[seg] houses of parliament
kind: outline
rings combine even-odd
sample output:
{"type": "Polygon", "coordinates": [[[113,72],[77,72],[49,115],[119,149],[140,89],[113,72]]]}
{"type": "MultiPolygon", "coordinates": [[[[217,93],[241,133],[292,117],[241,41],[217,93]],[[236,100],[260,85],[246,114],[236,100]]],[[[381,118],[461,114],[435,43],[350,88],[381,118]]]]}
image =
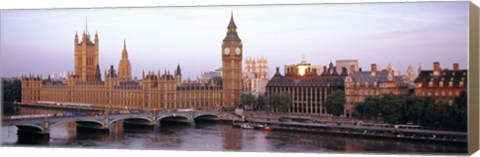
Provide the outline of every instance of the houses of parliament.
{"type": "Polygon", "coordinates": [[[104,77],[102,81],[102,72],[99,66],[99,37],[96,32],[92,42],[89,32],[86,28],[83,32],[79,40],[79,34],[75,33],[74,46],[74,71],[69,73],[67,81],[63,82],[44,81],[40,76],[22,76],[22,103],[36,104],[40,101],[47,101],[94,104],[99,107],[129,109],[157,109],[192,108],[213,109],[233,107],[240,102],[240,98],[243,86],[242,65],[243,47],[242,42],[237,33],[237,28],[232,14],[230,21],[227,28],[227,33],[221,45],[222,67],[222,82],[217,82],[213,79],[207,82],[186,82],[182,81],[182,74],[180,65],[172,72],[167,70],[154,72],[155,71],[142,72],[142,76],[140,81],[132,79],[131,70],[131,66],[128,56],[127,46],[125,40],[121,55],[121,59],[117,71],[113,65],[103,72],[104,77]]]}

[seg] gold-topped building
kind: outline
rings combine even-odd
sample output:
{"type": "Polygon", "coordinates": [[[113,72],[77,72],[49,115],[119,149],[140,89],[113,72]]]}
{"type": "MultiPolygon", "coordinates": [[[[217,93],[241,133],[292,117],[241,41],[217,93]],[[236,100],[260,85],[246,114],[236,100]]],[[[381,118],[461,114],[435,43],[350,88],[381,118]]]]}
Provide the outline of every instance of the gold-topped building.
{"type": "Polygon", "coordinates": [[[75,34],[74,45],[75,56],[74,66],[74,72],[69,72],[67,82],[57,82],[50,80],[42,81],[41,76],[27,75],[29,76],[22,76],[22,103],[36,104],[44,102],[75,103],[92,104],[96,106],[121,109],[158,109],[189,108],[216,109],[224,107],[233,107],[240,102],[240,96],[243,88],[242,69],[242,64],[243,46],[241,41],[236,32],[236,27],[232,14],[228,28],[227,34],[221,46],[222,62],[222,83],[218,83],[213,79],[206,81],[182,81],[182,77],[180,65],[177,65],[176,70],[172,73],[168,70],[153,72],[155,71],[142,72],[141,80],[132,80],[131,69],[125,40],[118,71],[111,65],[108,70],[104,71],[104,80],[102,80],[98,59],[98,34],[97,32],[93,43],[86,28],[82,35],[82,40],[80,43],[77,34],[75,34]]]}

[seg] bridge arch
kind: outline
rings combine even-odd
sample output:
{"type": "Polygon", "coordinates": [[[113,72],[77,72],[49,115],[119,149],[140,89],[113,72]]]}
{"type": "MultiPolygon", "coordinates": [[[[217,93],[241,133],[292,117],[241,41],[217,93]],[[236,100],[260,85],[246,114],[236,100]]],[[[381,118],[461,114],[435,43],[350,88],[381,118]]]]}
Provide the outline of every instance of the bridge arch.
{"type": "Polygon", "coordinates": [[[161,122],[163,120],[169,118],[177,118],[185,120],[186,122],[190,122],[192,119],[189,117],[182,114],[166,114],[168,115],[163,115],[159,117],[157,117],[157,120],[156,118],[155,123],[157,123],[157,124],[161,122]]]}
{"type": "Polygon", "coordinates": [[[20,124],[15,126],[18,128],[18,131],[25,131],[25,129],[27,129],[28,127],[28,129],[32,128],[37,129],[36,132],[42,134],[43,134],[45,130],[44,130],[43,126],[41,126],[33,124],[20,124]]]}
{"type": "Polygon", "coordinates": [[[98,120],[81,119],[77,120],[78,119],[72,119],[74,120],[67,120],[61,121],[54,123],[53,122],[50,126],[50,128],[52,128],[61,124],[72,122],[91,122],[99,124],[100,126],[104,126],[104,123],[98,120]]]}
{"type": "Polygon", "coordinates": [[[219,115],[214,113],[204,113],[196,115],[192,118],[195,120],[198,118],[204,118],[213,119],[211,118],[218,119],[219,117],[219,115]]]}
{"type": "Polygon", "coordinates": [[[153,123],[152,119],[151,119],[147,117],[140,116],[136,116],[134,117],[126,117],[116,118],[109,121],[108,126],[111,126],[112,124],[121,120],[127,120],[140,119],[148,121],[149,123],[153,123]]]}

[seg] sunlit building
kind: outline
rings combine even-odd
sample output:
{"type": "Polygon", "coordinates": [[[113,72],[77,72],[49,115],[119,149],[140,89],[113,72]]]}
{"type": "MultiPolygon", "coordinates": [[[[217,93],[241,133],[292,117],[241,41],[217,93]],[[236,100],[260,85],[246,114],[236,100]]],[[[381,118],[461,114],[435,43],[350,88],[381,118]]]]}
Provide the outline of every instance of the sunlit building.
{"type": "Polygon", "coordinates": [[[457,96],[462,92],[467,90],[467,78],[468,71],[465,69],[460,69],[458,63],[454,63],[452,69],[440,69],[440,62],[433,62],[433,70],[422,70],[419,67],[419,74],[415,81],[415,96],[430,97],[434,98],[436,100],[444,101],[450,103],[452,103],[455,97],[457,96]]]}
{"type": "Polygon", "coordinates": [[[162,72],[158,71],[154,71],[142,72],[141,81],[136,80],[132,80],[131,71],[131,66],[128,56],[127,46],[125,40],[121,56],[118,72],[112,64],[103,74],[103,81],[99,65],[98,53],[99,43],[98,33],[95,33],[94,43],[90,40],[90,36],[87,30],[83,32],[82,37],[80,42],[77,34],[75,34],[74,45],[74,72],[68,72],[68,79],[66,83],[58,82],[46,82],[42,81],[41,76],[35,75],[22,76],[22,103],[36,104],[40,101],[52,101],[66,103],[80,103],[91,104],[102,107],[128,109],[155,109],[162,108],[166,109],[179,108],[210,108],[233,107],[240,102],[240,98],[243,86],[242,69],[243,44],[237,34],[235,22],[232,15],[228,28],[227,34],[223,41],[221,53],[222,57],[222,82],[220,83],[213,80],[209,81],[183,82],[180,65],[172,72],[166,69],[162,72]]]}
{"type": "Polygon", "coordinates": [[[311,114],[326,115],[327,113],[324,103],[328,95],[334,91],[344,89],[344,79],[347,74],[344,68],[340,73],[330,62],[328,69],[325,65],[323,71],[319,76],[316,71],[316,70],[311,67],[311,64],[304,60],[295,66],[287,65],[285,71],[285,75],[282,75],[277,66],[275,75],[271,78],[267,86],[267,95],[271,95],[277,93],[286,93],[290,95],[292,99],[292,105],[289,110],[289,113],[311,114]]]}

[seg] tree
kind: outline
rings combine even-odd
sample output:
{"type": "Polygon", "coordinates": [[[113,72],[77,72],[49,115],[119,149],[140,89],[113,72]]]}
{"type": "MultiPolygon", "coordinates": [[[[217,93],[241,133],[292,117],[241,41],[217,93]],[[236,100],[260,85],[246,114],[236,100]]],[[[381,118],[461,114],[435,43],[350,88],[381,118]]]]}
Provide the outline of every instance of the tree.
{"type": "Polygon", "coordinates": [[[21,81],[17,79],[12,81],[7,81],[2,79],[3,93],[3,101],[8,102],[19,101],[17,102],[21,101],[21,81]]]}
{"type": "Polygon", "coordinates": [[[255,95],[254,97],[251,93],[245,94],[245,93],[241,95],[241,106],[239,107],[243,107],[243,108],[247,106],[251,107],[255,105],[256,103],[255,95]]]}
{"type": "Polygon", "coordinates": [[[345,97],[344,92],[340,90],[338,90],[333,92],[328,95],[325,102],[326,108],[328,113],[338,116],[343,114],[344,113],[345,97]]]}
{"type": "Polygon", "coordinates": [[[266,102],[265,97],[265,95],[259,95],[257,99],[257,103],[253,105],[255,106],[253,108],[257,110],[264,110],[265,108],[265,100],[266,102]]]}
{"type": "Polygon", "coordinates": [[[463,131],[467,131],[467,93],[464,91],[460,93],[459,96],[455,97],[454,101],[452,105],[452,117],[456,122],[454,126],[454,127],[459,129],[463,131]]]}
{"type": "Polygon", "coordinates": [[[289,108],[291,107],[292,101],[291,96],[287,93],[283,93],[279,94],[275,93],[270,95],[266,98],[266,110],[269,111],[279,112],[284,113],[288,112],[289,108]]]}
{"type": "Polygon", "coordinates": [[[400,123],[398,122],[405,118],[404,117],[403,110],[402,110],[406,100],[404,97],[391,94],[385,94],[381,100],[380,98],[380,104],[382,104],[381,109],[382,116],[385,122],[390,123],[400,123]]]}

